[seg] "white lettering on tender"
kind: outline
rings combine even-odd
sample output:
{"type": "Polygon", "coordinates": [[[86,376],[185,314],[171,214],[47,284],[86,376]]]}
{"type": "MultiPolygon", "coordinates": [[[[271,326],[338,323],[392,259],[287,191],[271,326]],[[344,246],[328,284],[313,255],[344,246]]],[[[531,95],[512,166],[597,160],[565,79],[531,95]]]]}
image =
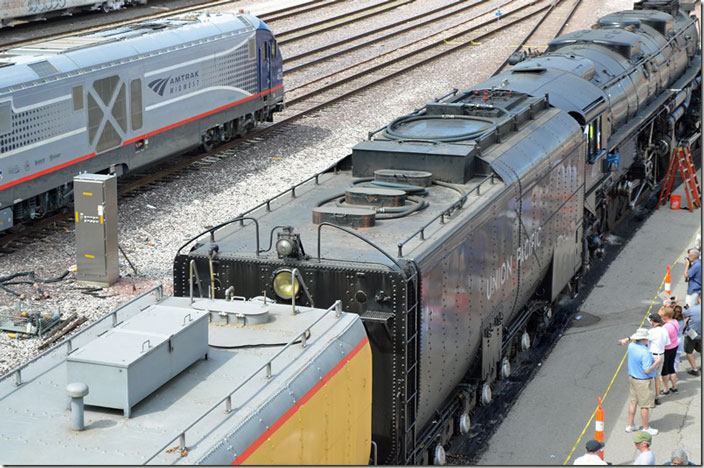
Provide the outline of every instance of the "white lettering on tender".
{"type": "MultiPolygon", "coordinates": [[[[513,276],[514,257],[512,254],[500,264],[486,281],[486,295],[488,300],[513,276]]],[[[526,237],[522,244],[517,247],[515,258],[516,258],[516,265],[526,262],[542,244],[541,234],[542,228],[540,227],[529,236],[526,237]]]]}

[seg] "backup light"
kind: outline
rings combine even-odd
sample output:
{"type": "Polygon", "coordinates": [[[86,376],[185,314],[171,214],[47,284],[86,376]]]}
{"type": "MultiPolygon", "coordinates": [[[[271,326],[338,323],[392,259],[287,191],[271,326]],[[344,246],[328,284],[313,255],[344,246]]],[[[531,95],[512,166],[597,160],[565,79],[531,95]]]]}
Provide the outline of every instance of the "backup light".
{"type": "Polygon", "coordinates": [[[297,278],[292,278],[292,270],[282,269],[275,273],[272,284],[273,289],[276,295],[283,300],[290,300],[294,295],[297,296],[300,289],[300,285],[297,278]]]}

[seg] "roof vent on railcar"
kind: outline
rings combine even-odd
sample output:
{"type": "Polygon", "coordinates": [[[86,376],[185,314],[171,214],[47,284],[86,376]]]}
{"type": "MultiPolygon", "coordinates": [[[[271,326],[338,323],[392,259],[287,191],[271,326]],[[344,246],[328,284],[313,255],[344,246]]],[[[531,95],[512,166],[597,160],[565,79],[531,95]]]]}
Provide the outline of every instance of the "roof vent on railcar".
{"type": "Polygon", "coordinates": [[[318,203],[318,207],[313,210],[313,224],[328,222],[343,226],[355,228],[368,228],[374,226],[377,219],[386,220],[404,217],[427,208],[430,204],[421,197],[428,194],[426,188],[434,183],[458,190],[448,184],[434,181],[432,172],[382,169],[374,172],[374,177],[358,178],[345,192],[323,200],[318,203]]]}
{"type": "MultiPolygon", "coordinates": [[[[633,10],[655,10],[669,14],[675,16],[680,8],[680,0],[639,0],[634,3],[633,10]]],[[[686,2],[682,2],[683,4],[686,2]]]]}
{"type": "Polygon", "coordinates": [[[611,14],[603,17],[599,19],[598,24],[607,27],[615,27],[624,28],[628,26],[635,26],[639,27],[644,24],[651,27],[661,34],[666,36],[672,33],[674,26],[674,21],[672,16],[666,13],[659,11],[624,11],[611,14]]]}
{"type": "Polygon", "coordinates": [[[639,35],[628,31],[616,29],[593,29],[591,30],[577,31],[554,39],[549,42],[546,53],[554,52],[563,47],[579,44],[593,44],[607,48],[621,55],[629,60],[642,53],[641,41],[639,35]]]}

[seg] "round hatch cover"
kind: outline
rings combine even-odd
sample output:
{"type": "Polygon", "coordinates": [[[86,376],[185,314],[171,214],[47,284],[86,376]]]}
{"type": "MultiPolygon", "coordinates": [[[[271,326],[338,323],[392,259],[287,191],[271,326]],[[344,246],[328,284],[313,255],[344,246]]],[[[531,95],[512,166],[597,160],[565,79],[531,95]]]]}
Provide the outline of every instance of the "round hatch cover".
{"type": "Polygon", "coordinates": [[[395,139],[418,140],[435,140],[440,141],[463,140],[475,138],[492,128],[494,124],[486,120],[461,116],[415,116],[397,120],[390,125],[384,133],[388,136],[395,139]]]}

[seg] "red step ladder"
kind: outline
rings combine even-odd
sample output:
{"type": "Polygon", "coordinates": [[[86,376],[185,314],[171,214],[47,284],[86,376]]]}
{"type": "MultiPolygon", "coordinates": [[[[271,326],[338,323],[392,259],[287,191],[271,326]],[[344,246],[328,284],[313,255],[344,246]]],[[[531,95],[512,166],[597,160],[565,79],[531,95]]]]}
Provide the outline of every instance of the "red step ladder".
{"type": "Polygon", "coordinates": [[[678,172],[681,176],[684,183],[685,192],[690,212],[692,212],[694,207],[701,207],[701,190],[697,176],[693,160],[689,146],[677,147],[673,150],[665,177],[658,202],[656,207],[658,208],[669,200],[672,189],[678,172]]]}

